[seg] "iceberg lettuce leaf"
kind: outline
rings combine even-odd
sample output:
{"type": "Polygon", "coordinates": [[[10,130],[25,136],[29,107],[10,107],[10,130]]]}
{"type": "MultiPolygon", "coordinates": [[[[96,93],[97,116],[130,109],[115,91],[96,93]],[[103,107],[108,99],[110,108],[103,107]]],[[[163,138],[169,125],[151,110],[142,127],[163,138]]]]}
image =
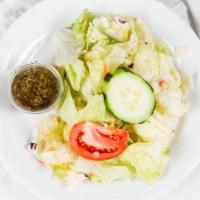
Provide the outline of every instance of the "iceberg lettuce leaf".
{"type": "Polygon", "coordinates": [[[106,111],[104,102],[104,98],[103,95],[97,95],[93,96],[89,96],[87,100],[87,104],[85,108],[84,108],[78,113],[79,117],[79,121],[86,121],[99,122],[103,122],[105,119],[105,115],[106,111]]]}
{"type": "Polygon", "coordinates": [[[160,176],[162,172],[165,167],[168,157],[166,149],[156,143],[143,143],[139,142],[141,143],[135,143],[129,146],[121,156],[121,158],[122,162],[129,163],[136,171],[136,175],[137,177],[146,181],[152,181],[156,179],[160,176]]]}
{"type": "Polygon", "coordinates": [[[70,126],[74,124],[73,123],[77,121],[77,118],[78,112],[74,102],[74,98],[73,100],[69,86],[66,85],[67,89],[66,87],[66,94],[65,99],[62,105],[58,111],[58,115],[70,126]]]}
{"type": "Polygon", "coordinates": [[[86,75],[86,69],[83,62],[81,60],[77,59],[77,60],[70,64],[65,68],[69,81],[72,87],[75,91],[79,91],[81,87],[82,82],[86,75]]]}
{"type": "Polygon", "coordinates": [[[61,164],[57,164],[53,165],[52,170],[53,168],[53,175],[59,179],[61,180],[65,180],[64,179],[67,175],[69,168],[68,164],[67,163],[63,163],[61,164]]]}
{"type": "Polygon", "coordinates": [[[94,14],[90,12],[86,9],[82,14],[77,20],[74,24],[72,24],[71,28],[73,33],[74,33],[76,40],[82,47],[84,49],[86,45],[86,36],[89,25],[93,20],[95,17],[95,15],[94,14]]]}

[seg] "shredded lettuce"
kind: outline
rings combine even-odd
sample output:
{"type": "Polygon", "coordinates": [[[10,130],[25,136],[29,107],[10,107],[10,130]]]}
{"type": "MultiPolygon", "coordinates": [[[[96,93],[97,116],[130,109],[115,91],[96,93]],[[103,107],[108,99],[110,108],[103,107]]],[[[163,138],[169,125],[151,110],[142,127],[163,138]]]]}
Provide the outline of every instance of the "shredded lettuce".
{"type": "Polygon", "coordinates": [[[77,114],[78,112],[74,102],[74,98],[73,100],[70,89],[68,85],[66,83],[66,94],[65,99],[62,105],[58,111],[59,116],[70,126],[74,124],[73,123],[77,120],[77,114]]]}
{"type": "Polygon", "coordinates": [[[106,111],[104,101],[103,95],[101,95],[89,96],[87,100],[87,105],[82,109],[78,111],[75,106],[74,101],[69,91],[67,92],[69,92],[59,112],[59,114],[62,118],[68,125],[70,127],[75,123],[79,121],[84,121],[103,122],[105,119],[105,115],[106,111]]]}
{"type": "Polygon", "coordinates": [[[116,180],[121,179],[125,179],[130,180],[130,179],[135,177],[135,172],[134,168],[130,167],[130,166],[118,163],[116,165],[116,161],[90,161],[80,157],[75,163],[74,167],[73,165],[73,170],[76,171],[86,174],[89,176],[90,180],[98,182],[109,183],[116,180]]]}
{"type": "Polygon", "coordinates": [[[98,18],[94,19],[92,23],[90,25],[87,32],[86,39],[87,37],[86,43],[87,41],[86,46],[87,51],[89,49],[95,44],[102,41],[109,42],[109,38],[104,34],[100,31],[100,29],[96,24],[97,19],[98,18]]]}
{"type": "Polygon", "coordinates": [[[97,94],[97,92],[94,87],[92,80],[90,76],[87,76],[87,77],[84,81],[82,85],[81,91],[82,95],[86,98],[89,96],[97,94]]]}
{"type": "Polygon", "coordinates": [[[171,144],[171,142],[174,136],[174,132],[173,134],[170,130],[165,129],[161,129],[163,128],[150,121],[140,124],[138,124],[134,125],[134,129],[136,134],[140,137],[143,142],[152,143],[158,143],[162,146],[166,148],[169,148],[171,144]]]}
{"type": "Polygon", "coordinates": [[[66,66],[78,58],[81,52],[81,47],[77,42],[72,31],[71,30],[66,28],[62,28],[56,32],[55,33],[52,38],[50,43],[50,47],[51,51],[49,57],[50,55],[50,63],[56,66],[66,66]]]}
{"type": "Polygon", "coordinates": [[[66,128],[66,123],[59,117],[55,115],[53,115],[43,119],[40,123],[38,127],[38,133],[37,146],[37,150],[38,152],[55,150],[56,146],[54,145],[59,145],[64,143],[63,133],[65,126],[66,128]]]}
{"type": "Polygon", "coordinates": [[[180,86],[182,93],[183,97],[182,98],[183,102],[187,102],[189,105],[188,98],[189,100],[190,90],[193,90],[194,89],[193,80],[191,75],[190,75],[186,77],[182,80],[181,87],[180,86]]]}
{"type": "Polygon", "coordinates": [[[63,81],[63,94],[57,106],[57,114],[46,119],[39,125],[38,132],[36,155],[37,159],[53,170],[53,175],[61,180],[67,181],[69,184],[88,180],[106,183],[121,179],[129,180],[135,177],[147,181],[153,181],[159,177],[165,168],[168,158],[169,149],[176,134],[177,126],[181,116],[188,111],[189,104],[188,97],[190,88],[192,84],[191,77],[183,79],[177,69],[175,68],[174,59],[175,54],[164,41],[160,41],[156,40],[141,20],[129,17],[119,16],[96,16],[86,9],[73,25],[69,28],[65,28],[56,32],[52,40],[53,44],[53,55],[50,62],[57,67],[63,81]],[[118,119],[107,110],[102,92],[102,90],[106,90],[106,84],[103,86],[104,78],[108,73],[112,74],[121,66],[126,67],[130,70],[142,76],[153,88],[156,98],[156,109],[150,118],[145,122],[141,124],[128,124],[118,119]],[[72,126],[80,122],[91,122],[98,123],[111,128],[120,128],[129,132],[129,138],[127,147],[121,155],[113,159],[101,161],[94,161],[85,159],[74,154],[68,147],[69,138],[72,126]]]}
{"type": "Polygon", "coordinates": [[[85,57],[84,57],[86,62],[93,62],[95,60],[104,60],[108,54],[112,51],[113,47],[106,42],[100,42],[93,46],[91,50],[85,53],[85,57]]]}
{"type": "Polygon", "coordinates": [[[113,49],[112,50],[105,59],[105,64],[108,68],[110,72],[112,72],[116,70],[117,68],[123,64],[124,64],[125,59],[127,55],[126,48],[123,48],[117,45],[113,45],[113,49]]]}
{"type": "Polygon", "coordinates": [[[93,96],[89,96],[87,100],[87,104],[85,108],[81,110],[78,114],[79,118],[79,121],[88,121],[99,122],[103,122],[105,119],[105,114],[106,110],[105,108],[104,99],[103,95],[97,95],[93,96]]]}
{"type": "Polygon", "coordinates": [[[104,64],[102,60],[94,60],[96,61],[88,62],[87,63],[89,70],[89,75],[92,81],[93,87],[94,87],[96,91],[101,91],[101,88],[103,84],[103,80],[104,76],[103,78],[104,73],[103,75],[104,69],[104,64]]]}
{"type": "Polygon", "coordinates": [[[68,170],[69,169],[68,164],[64,163],[60,164],[57,164],[53,165],[52,170],[53,168],[53,175],[59,179],[62,180],[64,180],[65,176],[66,177],[68,170]]]}
{"type": "Polygon", "coordinates": [[[183,101],[183,95],[181,89],[177,88],[172,88],[170,89],[165,90],[161,92],[157,95],[157,96],[159,103],[165,111],[165,114],[169,114],[174,115],[179,117],[181,116],[188,111],[189,106],[188,101],[183,101]]]}
{"type": "Polygon", "coordinates": [[[71,28],[74,35],[76,39],[77,43],[79,43],[82,48],[84,49],[86,45],[86,37],[88,28],[91,22],[92,22],[95,17],[95,15],[94,14],[90,12],[86,9],[82,14],[72,26],[71,28]]]}
{"type": "Polygon", "coordinates": [[[137,35],[140,41],[141,41],[146,44],[152,46],[150,47],[154,47],[154,39],[148,28],[146,27],[140,19],[135,19],[134,22],[134,28],[137,35]]]}
{"type": "Polygon", "coordinates": [[[112,182],[116,180],[122,179],[127,180],[129,180],[135,177],[135,172],[134,168],[129,167],[124,165],[114,166],[110,166],[102,165],[100,169],[100,166],[98,170],[94,175],[93,173],[90,177],[92,181],[102,182],[107,183],[112,182]]]}
{"type": "Polygon", "coordinates": [[[127,148],[127,149],[121,156],[122,163],[123,162],[130,163],[131,166],[135,169],[137,177],[146,181],[153,181],[159,177],[164,169],[167,161],[168,159],[168,151],[157,143],[135,143],[131,145],[127,148]]]}
{"type": "Polygon", "coordinates": [[[162,41],[156,41],[155,43],[155,47],[156,51],[157,51],[166,55],[171,56],[172,56],[172,53],[166,43],[162,41]]]}
{"type": "Polygon", "coordinates": [[[123,19],[116,17],[109,16],[107,17],[101,17],[95,20],[99,20],[96,23],[98,24],[103,33],[112,39],[118,42],[124,42],[128,41],[130,36],[131,30],[130,26],[127,19],[125,18],[123,19]],[[121,23],[122,20],[126,23],[121,23]]]}
{"type": "Polygon", "coordinates": [[[156,50],[149,45],[144,43],[140,43],[138,47],[137,54],[136,52],[135,58],[133,71],[141,75],[144,79],[150,82],[156,77],[159,75],[160,66],[159,65],[159,56],[156,50]]]}
{"type": "Polygon", "coordinates": [[[58,102],[55,106],[55,107],[58,111],[62,105],[64,101],[66,96],[66,92],[68,88],[68,85],[66,80],[65,79],[66,74],[65,67],[57,67],[57,71],[58,71],[61,77],[62,81],[62,94],[58,102]]]}
{"type": "Polygon", "coordinates": [[[159,66],[160,66],[159,70],[160,70],[158,78],[161,77],[161,79],[165,80],[170,88],[179,88],[181,86],[181,82],[182,82],[180,74],[176,68],[175,69],[173,59],[172,57],[162,53],[159,53],[159,66]]]}
{"type": "Polygon", "coordinates": [[[86,75],[86,69],[83,62],[81,60],[77,59],[76,61],[68,65],[65,69],[66,69],[67,75],[69,79],[69,81],[72,87],[75,91],[79,91],[81,87],[81,84],[86,75]]]}
{"type": "Polygon", "coordinates": [[[92,49],[90,51],[86,52],[85,57],[85,61],[88,62],[93,62],[95,60],[104,60],[107,55],[109,54],[112,49],[112,47],[108,45],[110,43],[104,42],[100,42],[98,43],[92,47],[92,49]]]}
{"type": "Polygon", "coordinates": [[[43,149],[43,151],[39,152],[38,150],[37,155],[36,153],[38,159],[46,165],[44,166],[50,166],[50,167],[54,165],[54,164],[71,163],[75,160],[75,155],[68,149],[66,144],[62,143],[64,144],[56,143],[55,141],[54,145],[54,149],[52,150],[43,149]]]}
{"type": "Polygon", "coordinates": [[[73,187],[71,188],[76,187],[78,187],[76,186],[83,182],[87,181],[88,178],[83,174],[78,172],[73,172],[75,171],[70,170],[67,175],[65,179],[66,183],[67,181],[68,187],[73,187]]]}

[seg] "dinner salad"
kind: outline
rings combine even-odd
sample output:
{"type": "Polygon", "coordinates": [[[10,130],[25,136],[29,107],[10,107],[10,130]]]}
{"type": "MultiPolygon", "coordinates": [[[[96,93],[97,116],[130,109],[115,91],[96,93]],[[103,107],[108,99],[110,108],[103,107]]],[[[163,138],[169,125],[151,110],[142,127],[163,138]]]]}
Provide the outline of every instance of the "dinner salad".
{"type": "Polygon", "coordinates": [[[189,99],[188,95],[191,84],[191,78],[180,74],[175,67],[175,50],[169,47],[166,42],[156,39],[140,19],[126,16],[98,16],[86,9],[79,18],[70,27],[61,29],[54,34],[52,41],[54,52],[51,62],[59,72],[63,83],[63,93],[56,106],[55,113],[44,118],[38,125],[36,142],[30,144],[35,156],[45,167],[51,169],[54,176],[67,183],[88,181],[108,183],[119,179],[128,180],[138,178],[148,182],[156,180],[162,173],[166,166],[172,145],[177,133],[177,128],[181,117],[189,110],[189,99]]]}

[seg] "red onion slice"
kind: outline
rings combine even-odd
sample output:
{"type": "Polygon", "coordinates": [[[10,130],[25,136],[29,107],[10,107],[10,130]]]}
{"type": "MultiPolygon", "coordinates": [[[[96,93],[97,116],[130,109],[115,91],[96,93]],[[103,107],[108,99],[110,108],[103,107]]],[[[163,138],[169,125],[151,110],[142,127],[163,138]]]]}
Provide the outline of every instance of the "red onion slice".
{"type": "Polygon", "coordinates": [[[32,142],[30,144],[30,148],[31,150],[35,150],[37,148],[37,144],[32,142]]]}

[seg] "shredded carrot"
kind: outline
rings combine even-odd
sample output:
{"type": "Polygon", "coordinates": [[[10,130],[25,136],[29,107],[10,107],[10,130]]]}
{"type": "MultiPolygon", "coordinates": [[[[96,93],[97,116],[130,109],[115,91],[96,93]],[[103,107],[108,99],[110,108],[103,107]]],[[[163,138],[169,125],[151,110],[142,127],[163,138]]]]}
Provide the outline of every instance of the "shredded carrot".
{"type": "Polygon", "coordinates": [[[166,88],[168,85],[166,81],[162,79],[160,80],[159,81],[159,86],[163,88],[166,88]]]}
{"type": "Polygon", "coordinates": [[[44,162],[40,160],[37,161],[42,165],[45,166],[44,162]]]}
{"type": "Polygon", "coordinates": [[[109,72],[109,70],[106,64],[104,64],[103,74],[104,78],[109,72]]]}

